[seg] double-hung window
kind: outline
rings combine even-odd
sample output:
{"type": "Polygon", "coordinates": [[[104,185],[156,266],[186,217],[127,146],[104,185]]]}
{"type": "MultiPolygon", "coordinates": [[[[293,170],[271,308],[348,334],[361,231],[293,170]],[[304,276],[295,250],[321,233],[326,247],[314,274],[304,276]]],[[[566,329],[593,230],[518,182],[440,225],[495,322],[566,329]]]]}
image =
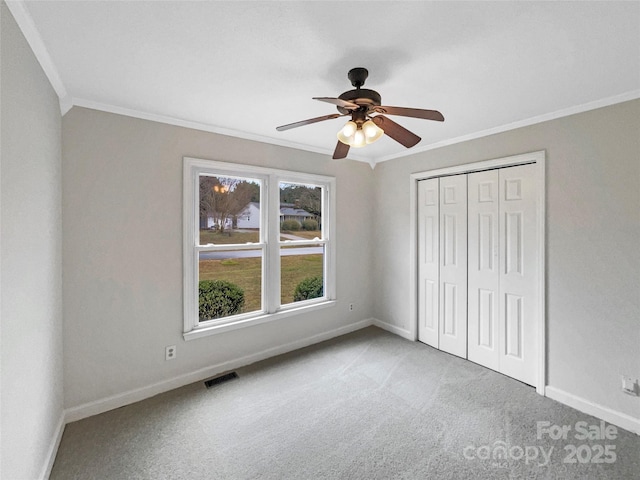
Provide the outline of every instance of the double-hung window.
{"type": "Polygon", "coordinates": [[[335,178],[325,176],[190,158],[184,158],[184,338],[189,339],[263,322],[278,318],[332,305],[335,299],[335,218],[334,214],[335,178]]]}

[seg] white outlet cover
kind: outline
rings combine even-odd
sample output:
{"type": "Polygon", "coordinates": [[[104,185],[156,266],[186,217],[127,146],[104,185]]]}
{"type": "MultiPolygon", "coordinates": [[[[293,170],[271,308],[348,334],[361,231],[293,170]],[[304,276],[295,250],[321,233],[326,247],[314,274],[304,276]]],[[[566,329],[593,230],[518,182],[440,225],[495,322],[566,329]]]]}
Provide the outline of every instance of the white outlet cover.
{"type": "Polygon", "coordinates": [[[636,380],[630,377],[622,376],[622,388],[625,393],[634,394],[635,394],[635,388],[636,380]]]}
{"type": "Polygon", "coordinates": [[[174,345],[172,346],[167,346],[165,350],[165,359],[168,360],[175,359],[176,357],[176,346],[174,345]]]}

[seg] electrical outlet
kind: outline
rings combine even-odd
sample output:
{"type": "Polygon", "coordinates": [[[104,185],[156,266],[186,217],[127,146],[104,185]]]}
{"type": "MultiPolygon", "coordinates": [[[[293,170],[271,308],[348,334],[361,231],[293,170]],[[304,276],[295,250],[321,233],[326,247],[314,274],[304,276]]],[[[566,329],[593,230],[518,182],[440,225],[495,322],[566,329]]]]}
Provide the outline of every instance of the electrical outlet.
{"type": "Polygon", "coordinates": [[[621,378],[622,379],[622,383],[621,387],[623,392],[627,394],[637,396],[638,394],[637,386],[638,380],[623,375],[621,378]]]}
{"type": "Polygon", "coordinates": [[[349,306],[349,311],[354,311],[354,303],[350,303],[349,306]]]}
{"type": "Polygon", "coordinates": [[[172,346],[167,346],[165,350],[165,360],[172,360],[176,358],[176,346],[174,345],[170,345],[172,346]]]}

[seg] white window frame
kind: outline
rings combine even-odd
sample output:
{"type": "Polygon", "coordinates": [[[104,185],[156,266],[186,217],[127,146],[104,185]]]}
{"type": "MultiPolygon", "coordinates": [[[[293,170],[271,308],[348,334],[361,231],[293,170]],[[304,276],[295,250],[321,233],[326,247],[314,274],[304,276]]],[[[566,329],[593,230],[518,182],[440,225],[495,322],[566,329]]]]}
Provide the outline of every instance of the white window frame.
{"type": "Polygon", "coordinates": [[[335,177],[187,157],[183,158],[183,249],[184,339],[188,340],[258,324],[327,307],[336,306],[335,273],[336,269],[335,236],[335,177]],[[199,253],[203,251],[228,250],[233,249],[262,249],[262,300],[263,310],[202,322],[198,319],[198,285],[199,253]],[[261,223],[261,237],[258,242],[244,245],[215,245],[199,246],[199,175],[203,173],[218,176],[259,179],[262,183],[260,207],[261,223]],[[285,246],[304,246],[324,244],[323,270],[324,290],[323,297],[288,304],[280,306],[280,247],[285,246]],[[280,182],[284,183],[313,185],[322,187],[322,226],[323,238],[319,240],[280,241],[280,182]]]}

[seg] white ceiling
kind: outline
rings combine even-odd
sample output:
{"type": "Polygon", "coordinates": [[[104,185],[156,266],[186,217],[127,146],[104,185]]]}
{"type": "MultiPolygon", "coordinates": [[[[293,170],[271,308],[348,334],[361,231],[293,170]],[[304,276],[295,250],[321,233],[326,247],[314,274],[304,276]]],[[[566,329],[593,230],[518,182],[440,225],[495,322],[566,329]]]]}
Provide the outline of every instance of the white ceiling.
{"type": "Polygon", "coordinates": [[[640,2],[369,2],[111,1],[20,1],[8,3],[64,104],[86,106],[331,154],[337,141],[335,135],[346,119],[338,119],[277,133],[275,126],[336,112],[332,105],[312,100],[313,96],[335,96],[352,88],[345,75],[350,68],[364,65],[370,72],[366,87],[379,91],[385,105],[441,110],[447,120],[443,123],[399,117],[392,118],[423,138],[417,146],[408,150],[387,137],[362,149],[351,149],[351,158],[372,163],[526,124],[640,97],[640,2]]]}

